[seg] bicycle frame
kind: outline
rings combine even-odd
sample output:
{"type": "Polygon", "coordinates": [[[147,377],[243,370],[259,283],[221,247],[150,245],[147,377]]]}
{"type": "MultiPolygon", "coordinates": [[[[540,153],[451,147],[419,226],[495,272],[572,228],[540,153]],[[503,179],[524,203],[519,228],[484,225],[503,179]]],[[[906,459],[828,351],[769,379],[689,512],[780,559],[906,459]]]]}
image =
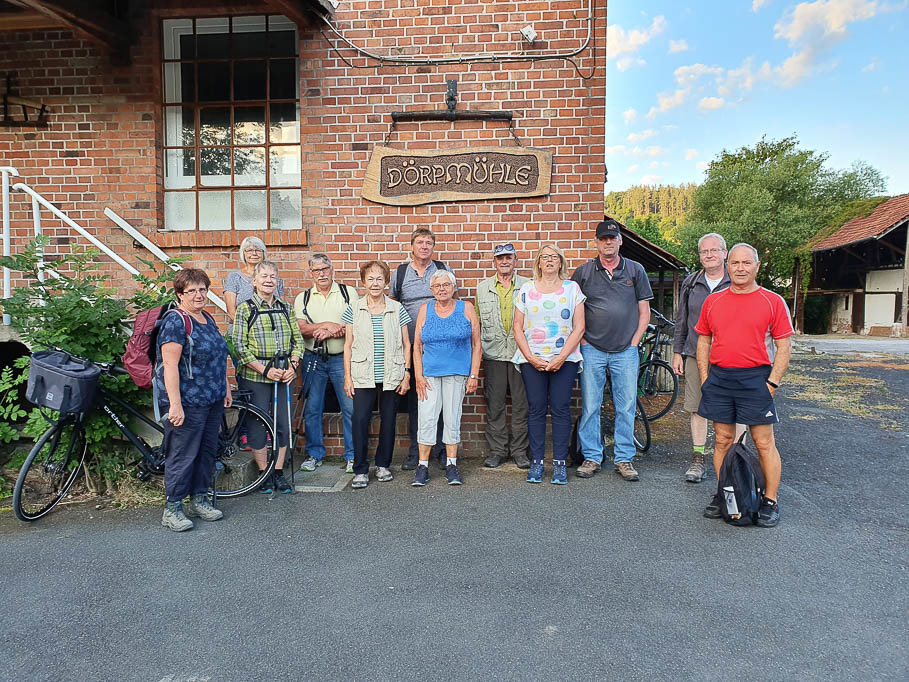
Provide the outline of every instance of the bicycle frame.
{"type": "Polygon", "coordinates": [[[149,445],[139,436],[133,432],[114,410],[109,403],[114,404],[156,431],[163,436],[164,430],[162,426],[137,410],[133,407],[115,395],[99,387],[96,406],[109,417],[128,440],[141,453],[143,461],[150,462],[154,460],[154,455],[149,445]]]}

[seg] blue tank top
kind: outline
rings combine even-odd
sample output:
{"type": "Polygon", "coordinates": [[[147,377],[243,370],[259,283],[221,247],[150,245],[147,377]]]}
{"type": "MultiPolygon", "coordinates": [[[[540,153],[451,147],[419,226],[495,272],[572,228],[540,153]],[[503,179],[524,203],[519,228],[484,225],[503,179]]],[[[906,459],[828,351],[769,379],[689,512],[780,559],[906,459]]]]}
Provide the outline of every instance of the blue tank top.
{"type": "Polygon", "coordinates": [[[458,300],[452,313],[446,318],[439,317],[435,310],[435,301],[430,301],[427,305],[426,316],[421,335],[423,347],[423,375],[436,377],[454,375],[470,376],[472,349],[471,339],[472,333],[471,323],[464,314],[464,301],[458,300]]]}

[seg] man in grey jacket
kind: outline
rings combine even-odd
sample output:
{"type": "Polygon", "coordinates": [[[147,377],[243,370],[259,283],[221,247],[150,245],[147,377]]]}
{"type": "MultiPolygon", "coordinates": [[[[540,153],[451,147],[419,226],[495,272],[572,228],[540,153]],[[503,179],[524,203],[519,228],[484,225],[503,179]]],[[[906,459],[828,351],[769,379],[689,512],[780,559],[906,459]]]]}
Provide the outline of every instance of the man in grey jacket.
{"type": "MultiPolygon", "coordinates": [[[[683,409],[690,414],[690,426],[693,448],[692,461],[685,475],[685,481],[698,483],[706,477],[705,452],[707,433],[707,420],[697,414],[701,396],[701,390],[696,359],[697,344],[699,336],[694,330],[705,300],[711,293],[723,290],[730,286],[730,279],[725,264],[727,252],[725,239],[717,233],[707,233],[698,240],[699,257],[703,269],[689,275],[683,281],[680,292],[679,307],[674,332],[672,368],[678,376],[686,376],[683,409]]],[[[736,438],[744,428],[739,426],[736,433],[736,438]]]]}
{"type": "Polygon", "coordinates": [[[496,274],[477,284],[477,307],[481,326],[483,359],[485,374],[484,388],[487,405],[486,437],[490,453],[484,463],[484,467],[495,468],[511,457],[519,468],[529,469],[527,420],[528,410],[525,390],[521,375],[512,361],[517,348],[512,331],[514,296],[529,279],[514,273],[517,262],[516,252],[512,243],[498,244],[492,252],[496,274]],[[511,395],[512,418],[510,439],[506,415],[506,395],[509,391],[511,395]]]}

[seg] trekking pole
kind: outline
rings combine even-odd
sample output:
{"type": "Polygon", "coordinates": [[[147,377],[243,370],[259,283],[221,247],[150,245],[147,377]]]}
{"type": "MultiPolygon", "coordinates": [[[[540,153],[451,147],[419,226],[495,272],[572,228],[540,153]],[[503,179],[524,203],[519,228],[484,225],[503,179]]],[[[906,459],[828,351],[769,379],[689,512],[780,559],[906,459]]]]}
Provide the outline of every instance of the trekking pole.
{"type": "MultiPolygon", "coordinates": [[[[287,399],[287,411],[288,443],[287,447],[290,459],[291,477],[292,488],[294,485],[294,448],[292,422],[292,411],[291,388],[289,382],[285,382],[286,395],[287,399]]],[[[290,367],[289,358],[288,354],[283,352],[276,355],[275,362],[275,366],[279,369],[285,370],[290,367]]]]}
{"type": "MultiPolygon", "coordinates": [[[[277,464],[277,454],[278,448],[276,447],[277,443],[277,388],[278,382],[274,380],[273,385],[272,425],[273,426],[272,439],[272,446],[274,463],[277,464]]],[[[277,355],[270,359],[267,363],[263,374],[266,378],[270,369],[275,366],[277,355]]],[[[274,465],[271,470],[274,471],[274,465]]],[[[274,482],[272,486],[274,490],[274,482]]],[[[273,473],[271,478],[274,478],[273,473]]]]}

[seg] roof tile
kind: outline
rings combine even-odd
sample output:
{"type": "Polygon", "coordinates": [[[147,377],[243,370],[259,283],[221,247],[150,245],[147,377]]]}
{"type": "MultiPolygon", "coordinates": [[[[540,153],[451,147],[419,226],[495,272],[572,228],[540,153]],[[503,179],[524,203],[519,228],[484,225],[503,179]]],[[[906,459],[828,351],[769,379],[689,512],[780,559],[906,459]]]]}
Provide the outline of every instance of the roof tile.
{"type": "Polygon", "coordinates": [[[905,220],[909,215],[909,194],[904,194],[892,198],[878,205],[868,217],[856,217],[845,223],[839,230],[823,239],[810,248],[814,252],[827,250],[885,235],[892,228],[905,220]]]}

